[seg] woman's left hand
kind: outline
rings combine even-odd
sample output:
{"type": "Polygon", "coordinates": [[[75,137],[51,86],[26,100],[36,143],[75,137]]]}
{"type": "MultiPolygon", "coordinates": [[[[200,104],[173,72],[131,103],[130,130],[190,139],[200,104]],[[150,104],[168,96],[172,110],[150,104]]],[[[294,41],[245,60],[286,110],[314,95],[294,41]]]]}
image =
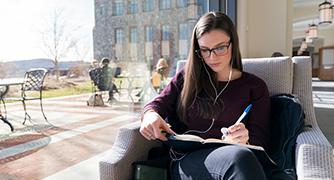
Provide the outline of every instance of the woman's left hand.
{"type": "Polygon", "coordinates": [[[243,123],[239,123],[228,127],[228,132],[227,136],[223,136],[222,138],[224,141],[234,143],[247,144],[249,139],[249,134],[248,130],[243,123]]]}

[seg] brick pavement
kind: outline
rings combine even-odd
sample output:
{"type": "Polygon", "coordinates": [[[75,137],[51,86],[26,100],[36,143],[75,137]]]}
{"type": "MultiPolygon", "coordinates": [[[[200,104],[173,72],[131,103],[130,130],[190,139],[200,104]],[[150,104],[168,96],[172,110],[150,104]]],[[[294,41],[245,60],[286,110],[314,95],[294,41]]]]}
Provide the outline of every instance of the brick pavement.
{"type": "MultiPolygon", "coordinates": [[[[88,107],[85,102],[88,95],[75,96],[59,98],[47,99],[43,100],[44,110],[48,119],[51,124],[45,123],[39,108],[39,101],[28,103],[28,110],[32,118],[32,122],[27,121],[25,126],[21,124],[24,116],[22,104],[18,103],[8,104],[7,107],[9,121],[14,125],[15,132],[11,133],[8,126],[0,122],[0,161],[1,165],[0,170],[0,179],[43,179],[62,171],[68,168],[107,151],[111,148],[119,127],[130,122],[137,121],[142,104],[134,104],[129,101],[123,101],[103,107],[88,107]]],[[[93,172],[96,180],[96,173],[99,169],[90,170],[81,174],[90,174],[93,172]]],[[[74,177],[66,177],[70,180],[74,177]]]]}

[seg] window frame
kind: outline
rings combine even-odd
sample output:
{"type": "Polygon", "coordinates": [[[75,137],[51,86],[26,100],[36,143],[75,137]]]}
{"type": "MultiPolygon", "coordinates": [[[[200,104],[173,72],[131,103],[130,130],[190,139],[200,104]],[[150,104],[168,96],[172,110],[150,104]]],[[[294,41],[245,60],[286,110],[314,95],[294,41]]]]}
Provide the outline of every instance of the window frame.
{"type": "Polygon", "coordinates": [[[154,5],[155,0],[143,0],[142,3],[143,1],[142,6],[143,6],[142,9],[143,7],[143,12],[151,12],[155,9],[154,8],[155,3],[154,5]]]}
{"type": "Polygon", "coordinates": [[[153,34],[154,28],[153,30],[153,25],[146,25],[145,28],[145,42],[153,42],[153,34]],[[152,33],[150,33],[146,30],[148,30],[149,27],[149,31],[152,33]]]}
{"type": "Polygon", "coordinates": [[[115,44],[122,44],[124,43],[124,39],[125,35],[124,34],[124,30],[121,28],[116,28],[115,31],[115,44]]]}
{"type": "Polygon", "coordinates": [[[167,10],[172,8],[172,1],[170,0],[159,0],[159,10],[167,10]]]}
{"type": "Polygon", "coordinates": [[[181,23],[178,25],[179,36],[179,40],[187,40],[189,39],[188,34],[188,24],[185,22],[181,23]]]}
{"type": "Polygon", "coordinates": [[[120,16],[124,15],[124,3],[121,1],[116,1],[112,4],[114,5],[113,8],[113,15],[116,16],[120,16]]]}
{"type": "Polygon", "coordinates": [[[182,8],[187,7],[188,4],[188,0],[176,0],[176,4],[178,8],[182,8]]]}
{"type": "Polygon", "coordinates": [[[134,14],[138,13],[138,0],[129,0],[128,3],[128,14],[134,14]]]}
{"type": "Polygon", "coordinates": [[[162,24],[161,31],[161,40],[164,41],[169,41],[170,39],[171,28],[170,27],[168,24],[164,24],[163,26],[162,24]]]}
{"type": "Polygon", "coordinates": [[[138,43],[138,27],[132,26],[134,27],[129,27],[129,42],[132,43],[138,43]],[[134,36],[133,32],[135,32],[135,38],[132,37],[134,37],[133,34],[134,36]],[[134,30],[136,31],[133,31],[134,30]]]}

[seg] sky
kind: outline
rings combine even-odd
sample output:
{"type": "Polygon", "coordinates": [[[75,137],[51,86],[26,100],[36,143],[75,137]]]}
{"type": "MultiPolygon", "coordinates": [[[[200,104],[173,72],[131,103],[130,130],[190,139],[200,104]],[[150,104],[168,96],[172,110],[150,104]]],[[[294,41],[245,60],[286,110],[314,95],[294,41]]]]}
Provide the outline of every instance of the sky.
{"type": "Polygon", "coordinates": [[[65,33],[69,33],[74,28],[80,27],[73,36],[80,41],[79,48],[82,52],[77,53],[73,52],[68,54],[59,60],[61,61],[70,60],[82,60],[89,61],[93,58],[92,31],[94,24],[94,0],[0,0],[0,61],[5,62],[5,61],[22,60],[38,58],[50,58],[50,55],[46,52],[46,47],[43,43],[42,32],[49,27],[48,23],[52,22],[54,12],[57,10],[62,10],[62,15],[66,25],[65,33]]]}

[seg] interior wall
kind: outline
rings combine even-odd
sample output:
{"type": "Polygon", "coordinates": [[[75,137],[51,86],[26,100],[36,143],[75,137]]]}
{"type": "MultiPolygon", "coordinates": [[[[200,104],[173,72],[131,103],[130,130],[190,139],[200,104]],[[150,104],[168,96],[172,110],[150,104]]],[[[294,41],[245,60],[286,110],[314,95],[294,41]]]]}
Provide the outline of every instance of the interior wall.
{"type": "Polygon", "coordinates": [[[288,0],[265,0],[267,1],[259,0],[254,0],[250,1],[237,1],[237,12],[238,32],[240,39],[240,44],[241,52],[243,57],[266,57],[271,56],[272,53],[278,51],[285,55],[292,56],[292,17],[293,19],[292,10],[292,1],[288,0]]]}
{"type": "Polygon", "coordinates": [[[331,29],[323,29],[319,30],[319,36],[324,38],[324,42],[323,46],[334,46],[334,30],[333,28],[331,29]]]}

